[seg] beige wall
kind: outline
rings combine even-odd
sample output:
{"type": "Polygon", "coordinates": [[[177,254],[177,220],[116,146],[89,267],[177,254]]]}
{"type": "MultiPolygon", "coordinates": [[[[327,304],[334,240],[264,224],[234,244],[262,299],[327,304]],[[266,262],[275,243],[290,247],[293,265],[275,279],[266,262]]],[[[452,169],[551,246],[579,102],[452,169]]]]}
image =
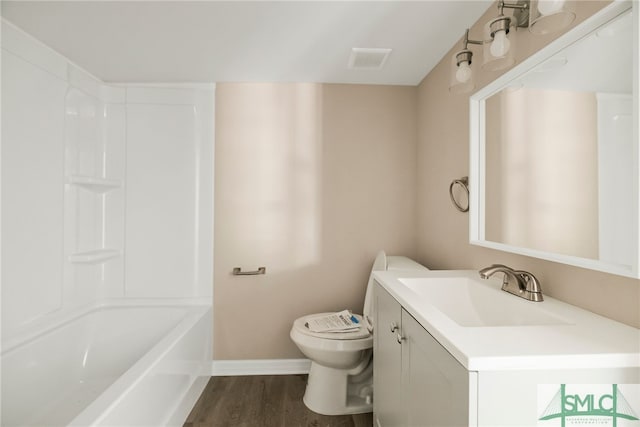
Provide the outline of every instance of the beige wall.
{"type": "MultiPolygon", "coordinates": [[[[492,263],[501,263],[533,272],[541,281],[545,293],[567,302],[636,327],[640,327],[640,281],[473,246],[468,243],[468,215],[460,213],[449,202],[448,187],[451,180],[469,174],[469,95],[452,95],[448,91],[450,56],[461,47],[458,43],[420,84],[418,92],[418,260],[429,267],[440,269],[469,268],[477,269],[492,263]]],[[[533,36],[526,31],[518,31],[515,35],[518,39],[518,63],[557,36],[533,36]]],[[[577,24],[604,6],[607,2],[577,2],[577,24]]],[[[471,39],[481,33],[481,25],[497,13],[493,6],[471,29],[471,39]]],[[[478,72],[477,87],[482,87],[498,76],[501,72],[478,72]]],[[[471,46],[477,56],[480,52],[476,46],[471,46]]]]}
{"type": "Polygon", "coordinates": [[[416,195],[417,91],[415,87],[300,84],[218,84],[216,94],[214,360],[243,359],[296,358],[302,356],[288,336],[293,319],[305,314],[349,308],[361,313],[369,269],[378,250],[385,249],[388,253],[416,256],[416,195]],[[252,270],[260,266],[268,268],[265,276],[235,277],[230,274],[234,266],[252,270]]]}

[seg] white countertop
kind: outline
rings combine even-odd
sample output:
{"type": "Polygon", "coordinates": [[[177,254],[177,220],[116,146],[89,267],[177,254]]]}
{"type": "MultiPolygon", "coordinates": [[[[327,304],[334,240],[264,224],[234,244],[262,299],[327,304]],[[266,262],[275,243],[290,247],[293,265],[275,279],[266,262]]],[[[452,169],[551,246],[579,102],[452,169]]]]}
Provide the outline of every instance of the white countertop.
{"type": "MultiPolygon", "coordinates": [[[[374,278],[434,337],[469,371],[517,369],[564,369],[640,367],[640,330],[546,296],[542,302],[531,302],[510,294],[516,304],[521,304],[524,311],[531,304],[564,320],[565,324],[519,326],[461,326],[435,307],[425,298],[415,293],[398,279],[407,278],[450,278],[455,277],[480,278],[476,270],[434,270],[430,271],[380,271],[374,273],[374,278]]],[[[502,273],[482,282],[477,286],[488,286],[501,293],[502,273]]]]}

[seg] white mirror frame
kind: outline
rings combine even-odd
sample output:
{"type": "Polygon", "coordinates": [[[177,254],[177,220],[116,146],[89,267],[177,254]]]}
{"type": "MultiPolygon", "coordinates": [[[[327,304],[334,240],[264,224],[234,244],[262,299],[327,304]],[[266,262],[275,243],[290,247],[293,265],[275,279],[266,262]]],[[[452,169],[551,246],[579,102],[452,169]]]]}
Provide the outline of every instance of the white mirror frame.
{"type": "Polygon", "coordinates": [[[640,178],[639,173],[640,155],[637,143],[634,152],[633,205],[634,229],[630,231],[635,237],[633,258],[635,262],[632,266],[617,265],[596,260],[520,247],[485,240],[485,208],[484,204],[485,192],[485,100],[501,90],[510,82],[516,80],[533,68],[590,33],[599,27],[633,7],[633,43],[634,47],[633,70],[633,139],[638,142],[640,137],[639,128],[640,117],[639,100],[639,60],[640,40],[639,31],[640,23],[638,1],[615,1],[519,64],[474,94],[470,98],[470,176],[469,180],[470,196],[470,216],[469,231],[471,244],[508,252],[628,277],[640,278],[640,253],[639,249],[640,235],[640,178]]]}

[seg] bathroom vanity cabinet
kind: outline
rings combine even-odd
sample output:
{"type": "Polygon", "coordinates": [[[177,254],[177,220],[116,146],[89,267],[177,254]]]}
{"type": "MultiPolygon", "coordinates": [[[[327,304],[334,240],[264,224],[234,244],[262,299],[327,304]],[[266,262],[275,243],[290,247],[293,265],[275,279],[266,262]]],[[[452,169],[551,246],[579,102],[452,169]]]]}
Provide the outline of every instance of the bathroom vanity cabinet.
{"type": "Polygon", "coordinates": [[[397,426],[460,426],[469,425],[470,418],[469,393],[470,384],[475,384],[476,373],[468,371],[450,354],[387,292],[378,283],[375,288],[375,301],[376,307],[374,343],[374,418],[376,427],[397,426]]]}
{"type": "MultiPolygon", "coordinates": [[[[547,297],[543,303],[533,303],[501,291],[499,280],[479,281],[476,271],[459,270],[412,273],[379,272],[374,275],[374,423],[374,427],[525,426],[544,425],[544,417],[552,415],[551,426],[559,416],[571,417],[556,410],[561,407],[561,396],[568,396],[585,411],[589,402],[604,402],[602,409],[609,410],[613,402],[628,401],[626,410],[620,402],[616,414],[626,411],[628,416],[640,418],[640,384],[640,331],[547,297]]],[[[564,408],[571,408],[570,401],[564,408]]]]}
{"type": "Polygon", "coordinates": [[[375,308],[374,329],[374,427],[401,425],[404,421],[401,394],[402,388],[401,379],[402,375],[401,364],[402,360],[401,347],[396,338],[400,334],[401,320],[401,305],[376,282],[374,290],[374,304],[375,308]]]}

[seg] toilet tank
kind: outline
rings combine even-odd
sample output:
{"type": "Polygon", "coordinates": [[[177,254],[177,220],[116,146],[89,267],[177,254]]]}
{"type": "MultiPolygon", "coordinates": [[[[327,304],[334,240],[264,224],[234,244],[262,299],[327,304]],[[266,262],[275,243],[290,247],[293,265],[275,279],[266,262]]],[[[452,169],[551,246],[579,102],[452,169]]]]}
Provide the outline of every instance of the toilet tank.
{"type": "Polygon", "coordinates": [[[366,291],[363,312],[363,316],[365,323],[365,325],[370,332],[373,332],[373,271],[390,270],[415,270],[429,270],[429,269],[409,258],[404,256],[387,256],[382,250],[376,258],[369,279],[366,291]]]}
{"type": "Polygon", "coordinates": [[[387,270],[430,270],[424,266],[409,258],[402,256],[387,256],[387,270]]]}

